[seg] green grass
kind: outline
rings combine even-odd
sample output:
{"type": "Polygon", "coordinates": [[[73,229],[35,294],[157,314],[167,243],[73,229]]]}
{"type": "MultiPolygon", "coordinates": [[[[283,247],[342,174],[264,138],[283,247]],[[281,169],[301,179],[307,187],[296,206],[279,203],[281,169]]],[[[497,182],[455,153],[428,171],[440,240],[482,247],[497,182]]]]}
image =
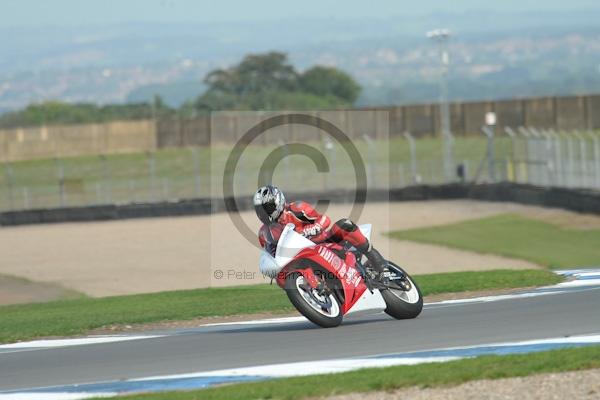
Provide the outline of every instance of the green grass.
{"type": "Polygon", "coordinates": [[[442,226],[391,232],[390,236],[394,238],[434,244],[464,249],[481,253],[495,254],[522,259],[550,267],[580,267],[600,265],[600,230],[582,230],[565,228],[537,220],[530,219],[517,215],[507,214],[442,226]]]}
{"type": "Polygon", "coordinates": [[[265,285],[229,288],[215,288],[99,298],[88,298],[57,301],[39,304],[13,305],[0,307],[0,342],[9,342],[47,336],[68,336],[82,334],[89,330],[111,325],[137,324],[169,320],[182,320],[205,317],[268,312],[278,312],[291,311],[292,307],[282,290],[265,285]]]}
{"type": "MultiPolygon", "coordinates": [[[[11,342],[49,336],[69,336],[83,334],[90,330],[107,326],[138,324],[172,320],[187,320],[197,318],[271,312],[276,313],[289,312],[294,311],[284,291],[275,286],[262,285],[240,287],[203,289],[100,298],[84,298],[32,304],[4,306],[0,307],[0,343],[11,342]]],[[[519,287],[554,284],[562,279],[548,271],[526,270],[520,271],[498,270],[497,271],[448,273],[414,276],[424,295],[475,290],[519,287]]]]}
{"type": "Polygon", "coordinates": [[[366,369],[344,373],[280,379],[262,382],[245,383],[185,392],[170,392],[118,397],[116,398],[148,400],[191,400],[195,399],[214,400],[237,399],[299,399],[356,392],[387,391],[413,386],[430,387],[456,385],[473,380],[518,377],[544,373],[551,373],[600,368],[600,346],[591,346],[586,348],[565,349],[520,355],[498,356],[486,356],[443,363],[432,363],[413,366],[403,366],[366,369]]]}
{"type": "MultiPolygon", "coordinates": [[[[224,165],[231,151],[230,147],[216,145],[211,147],[162,149],[153,153],[154,165],[152,169],[149,154],[141,153],[107,155],[104,159],[98,156],[86,156],[65,158],[59,163],[52,159],[44,159],[16,162],[0,166],[0,211],[10,209],[60,207],[59,178],[62,167],[66,197],[63,204],[69,206],[137,202],[150,202],[206,196],[220,192],[224,165]]],[[[316,173],[316,167],[307,157],[295,155],[277,165],[273,181],[287,190],[299,190],[295,182],[302,181],[304,186],[315,188],[348,188],[355,184],[354,171],[351,161],[339,145],[335,145],[333,150],[323,150],[323,143],[309,143],[319,149],[327,157],[331,170],[330,174],[316,173]]],[[[366,142],[359,140],[354,142],[365,162],[372,162],[374,166],[372,173],[376,185],[384,185],[388,177],[396,187],[410,182],[410,153],[407,141],[398,137],[388,141],[374,141],[372,149],[366,142]]],[[[443,181],[442,160],[442,141],[438,138],[429,137],[417,140],[417,171],[425,183],[439,183],[443,181]]],[[[249,194],[255,191],[260,167],[267,155],[280,145],[274,143],[261,146],[249,146],[241,160],[236,182],[236,194],[249,194]]],[[[470,175],[474,174],[479,163],[485,155],[486,142],[483,137],[463,137],[455,139],[455,158],[457,162],[468,160],[470,175]]],[[[497,157],[503,161],[511,147],[505,137],[497,140],[497,157]]]]}
{"type": "Polygon", "coordinates": [[[546,270],[492,270],[488,271],[473,271],[431,274],[416,276],[417,282],[422,289],[423,296],[446,293],[453,293],[480,290],[504,289],[513,288],[534,286],[551,285],[561,282],[563,278],[556,274],[546,270]]]}

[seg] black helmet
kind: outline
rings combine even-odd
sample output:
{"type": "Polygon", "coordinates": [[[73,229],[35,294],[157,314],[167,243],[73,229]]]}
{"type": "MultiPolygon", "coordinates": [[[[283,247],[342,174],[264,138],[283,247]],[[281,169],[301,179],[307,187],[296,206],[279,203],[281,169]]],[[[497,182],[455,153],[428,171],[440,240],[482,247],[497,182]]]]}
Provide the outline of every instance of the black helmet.
{"type": "Polygon", "coordinates": [[[255,210],[258,217],[263,223],[268,225],[274,222],[279,218],[283,211],[285,206],[285,198],[282,192],[276,187],[272,185],[267,185],[258,189],[254,196],[253,201],[255,210]]]}

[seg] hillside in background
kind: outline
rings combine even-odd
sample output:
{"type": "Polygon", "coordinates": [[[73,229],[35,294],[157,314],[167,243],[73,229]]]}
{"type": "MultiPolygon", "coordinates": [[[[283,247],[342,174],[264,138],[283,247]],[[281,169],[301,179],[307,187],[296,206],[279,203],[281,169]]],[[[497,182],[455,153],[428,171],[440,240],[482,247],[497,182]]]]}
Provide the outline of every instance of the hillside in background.
{"type": "Polygon", "coordinates": [[[203,81],[207,88],[202,95],[195,97],[176,108],[165,104],[161,96],[154,93],[163,88],[157,85],[147,92],[151,97],[151,102],[146,98],[143,90],[139,90],[137,96],[139,100],[135,103],[99,105],[95,103],[49,101],[33,103],[22,109],[15,111],[10,111],[0,115],[0,127],[7,128],[60,124],[93,123],[121,120],[129,120],[172,117],[176,115],[186,118],[195,117],[212,111],[227,110],[311,110],[349,108],[355,103],[361,91],[360,85],[349,75],[343,71],[334,67],[314,66],[300,73],[289,61],[285,53],[274,52],[246,55],[239,63],[227,68],[218,68],[211,71],[206,75],[203,81]]]}
{"type": "Polygon", "coordinates": [[[600,11],[547,11],[436,13],[420,17],[356,18],[301,18],[263,22],[244,21],[237,23],[141,23],[55,27],[0,28],[0,35],[12,38],[0,47],[0,112],[21,108],[30,103],[53,99],[70,102],[113,103],[150,101],[158,93],[169,106],[176,107],[201,94],[206,88],[201,81],[210,70],[232,66],[246,54],[276,50],[288,53],[292,63],[301,71],[315,64],[335,66],[349,73],[364,88],[356,105],[396,104],[431,101],[437,98],[438,59],[435,46],[425,38],[425,31],[440,26],[449,27],[455,34],[451,41],[450,97],[455,100],[485,99],[600,92],[600,11]]]}

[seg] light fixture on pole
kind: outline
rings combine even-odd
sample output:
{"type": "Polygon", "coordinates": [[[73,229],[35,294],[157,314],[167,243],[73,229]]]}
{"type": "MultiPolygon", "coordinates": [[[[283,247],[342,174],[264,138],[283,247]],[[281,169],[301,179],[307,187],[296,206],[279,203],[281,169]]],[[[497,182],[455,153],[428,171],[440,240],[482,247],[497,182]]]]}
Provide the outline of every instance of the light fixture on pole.
{"type": "Polygon", "coordinates": [[[454,178],[453,141],[450,124],[450,113],[448,101],[448,85],[449,55],[447,47],[447,41],[452,33],[447,29],[436,29],[426,33],[427,38],[434,40],[438,45],[441,63],[440,86],[440,96],[439,100],[440,106],[440,123],[444,146],[444,169],[446,180],[449,181],[454,178]]]}

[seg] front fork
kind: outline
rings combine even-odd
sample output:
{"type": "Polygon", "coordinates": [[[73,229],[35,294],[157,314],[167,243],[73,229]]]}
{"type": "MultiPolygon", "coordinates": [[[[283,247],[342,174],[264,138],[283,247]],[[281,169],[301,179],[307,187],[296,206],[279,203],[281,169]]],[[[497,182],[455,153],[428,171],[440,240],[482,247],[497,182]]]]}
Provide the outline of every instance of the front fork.
{"type": "Polygon", "coordinates": [[[303,276],[312,289],[318,289],[318,288],[322,283],[320,279],[316,276],[312,268],[307,268],[303,269],[298,269],[294,271],[298,272],[303,275],[303,276]]]}
{"type": "Polygon", "coordinates": [[[319,295],[327,297],[331,292],[330,288],[326,285],[326,281],[324,279],[317,276],[312,268],[306,268],[302,269],[295,270],[298,272],[303,275],[303,276],[309,285],[311,289],[314,289],[319,295]]]}
{"type": "Polygon", "coordinates": [[[331,301],[329,296],[331,292],[324,279],[318,277],[314,272],[312,268],[307,268],[305,269],[297,269],[296,272],[299,272],[304,278],[311,290],[307,290],[312,299],[318,303],[323,304],[323,307],[331,307],[331,301]],[[322,297],[324,299],[320,299],[315,296],[315,291],[317,295],[322,297]]]}

